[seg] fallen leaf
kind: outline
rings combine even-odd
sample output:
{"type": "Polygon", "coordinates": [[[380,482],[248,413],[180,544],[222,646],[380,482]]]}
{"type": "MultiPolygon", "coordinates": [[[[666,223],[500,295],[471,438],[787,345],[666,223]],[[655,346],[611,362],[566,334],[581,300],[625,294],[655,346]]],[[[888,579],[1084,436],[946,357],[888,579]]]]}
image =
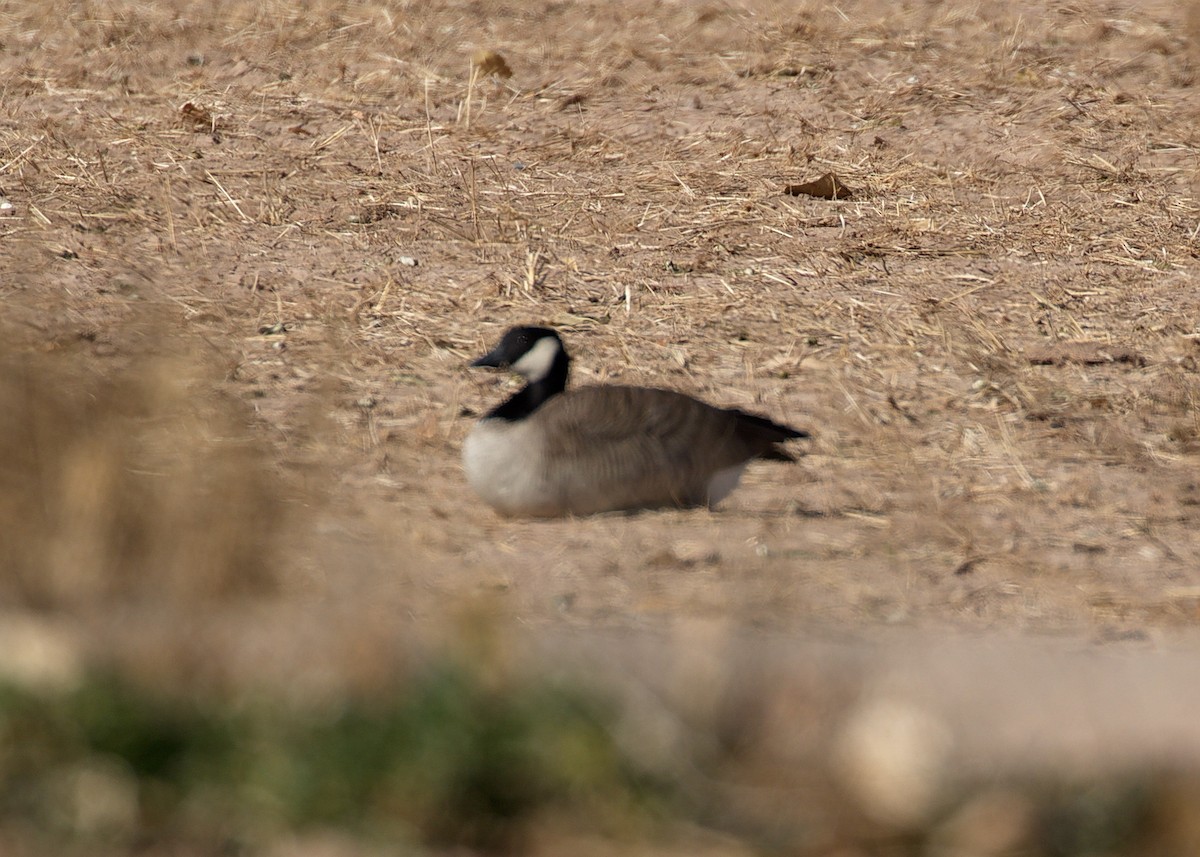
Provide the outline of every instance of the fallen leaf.
{"type": "Polygon", "coordinates": [[[830,172],[815,180],[806,183],[789,185],[785,186],[785,192],[791,195],[806,195],[826,199],[845,199],[853,196],[853,191],[839,180],[834,173],[830,172]]]}
{"type": "Polygon", "coordinates": [[[185,121],[191,123],[199,129],[212,130],[215,128],[214,119],[210,111],[190,101],[189,101],[180,106],[180,114],[185,121]]]}
{"type": "Polygon", "coordinates": [[[395,215],[395,209],[385,203],[378,203],[376,204],[364,205],[359,211],[350,215],[348,220],[352,223],[361,224],[372,224],[395,215]]]}
{"type": "Polygon", "coordinates": [[[493,50],[481,49],[472,54],[472,65],[477,76],[495,75],[505,79],[512,77],[512,72],[503,56],[493,50]]]}

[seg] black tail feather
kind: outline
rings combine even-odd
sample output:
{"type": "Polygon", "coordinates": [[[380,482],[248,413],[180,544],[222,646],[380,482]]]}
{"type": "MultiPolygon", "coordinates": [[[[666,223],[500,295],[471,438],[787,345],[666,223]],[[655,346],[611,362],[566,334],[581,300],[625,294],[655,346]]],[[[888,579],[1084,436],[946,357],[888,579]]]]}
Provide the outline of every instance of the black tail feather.
{"type": "Polygon", "coordinates": [[[770,460],[794,462],[796,458],[780,445],[788,440],[811,438],[810,432],[778,423],[768,418],[731,408],[738,418],[738,433],[755,450],[755,457],[770,460]]]}

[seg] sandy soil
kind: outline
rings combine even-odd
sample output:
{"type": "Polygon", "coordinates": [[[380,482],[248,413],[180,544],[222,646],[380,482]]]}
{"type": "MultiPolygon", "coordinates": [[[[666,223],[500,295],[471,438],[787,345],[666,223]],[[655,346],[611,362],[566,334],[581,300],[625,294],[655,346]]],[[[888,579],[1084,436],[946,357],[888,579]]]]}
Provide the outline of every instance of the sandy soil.
{"type": "Polygon", "coordinates": [[[693,8],[638,3],[547,6],[452,4],[433,10],[323,4],[305,12],[226,4],[227,20],[180,3],[84,10],[35,4],[6,11],[3,190],[14,206],[4,224],[5,291],[46,346],[82,348],[116,367],[135,350],[121,323],[153,306],[166,338],[199,335],[286,468],[315,455],[304,431],[317,411],[337,427],[317,457],[336,461],[338,505],[382,516],[426,547],[439,573],[414,572],[409,599],[438,588],[504,587],[515,611],[531,620],[636,623],[669,614],[718,614],[770,625],[888,621],[1121,633],[1193,623],[1200,600],[1196,570],[1196,227],[1193,68],[1173,6],[1013,8],[987,13],[962,5],[779,8],[768,3],[693,8]],[[559,325],[577,355],[577,378],[667,385],[726,404],[756,408],[810,428],[818,438],[800,467],[759,467],[722,511],[545,523],[499,521],[467,492],[458,467],[458,446],[472,416],[505,394],[495,381],[462,368],[509,324],[527,320],[559,325]],[[784,195],[783,187],[833,171],[856,193],[842,202],[784,195]],[[469,82],[471,48],[501,50],[514,76],[469,82]]]}
{"type": "Polygon", "coordinates": [[[186,442],[210,443],[235,422],[266,455],[276,501],[304,522],[286,541],[282,590],[331,629],[440,625],[447,603],[484,601],[528,630],[656,633],[708,621],[777,638],[890,640],[895,628],[1030,635],[1136,650],[1189,649],[1200,614],[1200,290],[1196,290],[1200,105],[1189,15],[1175,3],[662,3],[372,2],[70,3],[11,2],[0,13],[0,193],[13,205],[0,216],[0,288],[9,340],[20,353],[72,359],[110,380],[150,364],[175,367],[194,407],[225,413],[186,442]],[[757,465],[722,509],[542,522],[501,520],[469,492],[458,451],[473,418],[508,393],[507,382],[465,369],[510,323],[554,324],[575,353],[576,380],[648,383],[767,413],[814,432],[808,455],[797,466],[757,465]],[[784,188],[832,172],[854,192],[842,201],[789,195],[784,188]],[[470,57],[480,49],[501,53],[512,77],[481,73],[470,57]]]}

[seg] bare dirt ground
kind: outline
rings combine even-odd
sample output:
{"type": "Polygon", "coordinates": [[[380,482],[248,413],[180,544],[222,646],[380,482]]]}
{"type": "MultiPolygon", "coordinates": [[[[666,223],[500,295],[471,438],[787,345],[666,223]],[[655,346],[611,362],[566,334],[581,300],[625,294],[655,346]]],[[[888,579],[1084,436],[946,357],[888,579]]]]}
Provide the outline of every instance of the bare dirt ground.
{"type": "MultiPolygon", "coordinates": [[[[125,478],[83,470],[57,518],[39,529],[6,596],[14,609],[58,610],[118,651],[133,627],[174,640],[179,616],[128,607],[150,584],[120,567],[183,568],[171,596],[219,604],[224,630],[204,638],[194,671],[337,683],[403,662],[396,637],[456,634],[446,610],[481,604],[544,643],[668,638],[689,651],[732,638],[860,641],[869,664],[899,640],[1019,635],[1031,662],[1043,644],[1147,658],[1194,650],[1200,611],[1200,290],[1196,290],[1200,125],[1192,10],[1169,3],[619,3],[115,2],[14,2],[0,9],[0,236],[0,289],[6,345],[25,373],[21,396],[85,390],[43,421],[70,451],[77,426],[107,424],[96,389],[131,383],[158,462],[183,459],[186,491],[139,490],[139,525],[164,534],[127,545],[124,519],[106,512],[125,478]],[[815,434],[798,466],[758,465],[721,509],[544,522],[501,520],[471,494],[459,470],[459,445],[473,419],[512,388],[464,368],[511,323],[554,324],[575,353],[575,382],[618,380],[663,386],[776,416],[815,434]],[[788,195],[784,190],[832,171],[854,194],[843,201],[788,195]],[[471,63],[479,49],[499,52],[512,76],[471,63]],[[99,581],[88,563],[106,553],[115,558],[99,581]]],[[[95,442],[103,455],[143,456],[114,429],[95,442]]],[[[1166,672],[1157,699],[1169,699],[1176,672],[1166,672]]]]}

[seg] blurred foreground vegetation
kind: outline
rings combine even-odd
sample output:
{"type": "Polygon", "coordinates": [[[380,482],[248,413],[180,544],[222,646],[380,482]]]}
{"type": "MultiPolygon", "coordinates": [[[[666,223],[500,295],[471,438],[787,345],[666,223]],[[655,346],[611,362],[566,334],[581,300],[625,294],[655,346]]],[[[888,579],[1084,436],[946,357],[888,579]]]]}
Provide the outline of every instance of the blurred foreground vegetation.
{"type": "MultiPolygon", "coordinates": [[[[648,776],[630,751],[614,740],[616,709],[593,693],[542,680],[496,687],[468,669],[442,663],[395,692],[370,699],[342,699],[298,707],[266,694],[227,699],[156,693],[111,673],[95,673],[70,690],[32,690],[9,683],[0,688],[0,843],[9,854],[263,853],[317,834],[342,836],[342,853],[543,853],[551,830],[551,851],[570,846],[563,834],[595,836],[611,845],[593,853],[616,853],[639,842],[638,853],[671,852],[676,833],[702,830],[724,816],[703,853],[828,853],[918,855],[1182,855],[1195,840],[1200,793],[1194,779],[1156,776],[1089,782],[1032,781],[967,788],[922,829],[885,831],[866,823],[837,835],[799,828],[781,839],[780,827],[724,815],[698,794],[697,785],[716,770],[692,769],[692,783],[648,776]]],[[[816,798],[833,818],[834,794],[816,798]]]]}
{"type": "Polygon", "coordinates": [[[496,693],[459,668],[444,666],[430,670],[395,695],[297,708],[263,696],[228,701],[154,693],[111,674],[96,674],[68,692],[34,692],[8,684],[0,693],[0,824],[39,832],[32,844],[53,853],[137,850],[186,844],[203,852],[232,853],[263,846],[286,834],[333,829],[370,843],[413,848],[458,845],[491,851],[520,849],[531,821],[548,813],[587,816],[591,827],[628,831],[655,815],[666,792],[642,778],[616,748],[605,726],[606,710],[590,695],[544,682],[496,693]]]}

